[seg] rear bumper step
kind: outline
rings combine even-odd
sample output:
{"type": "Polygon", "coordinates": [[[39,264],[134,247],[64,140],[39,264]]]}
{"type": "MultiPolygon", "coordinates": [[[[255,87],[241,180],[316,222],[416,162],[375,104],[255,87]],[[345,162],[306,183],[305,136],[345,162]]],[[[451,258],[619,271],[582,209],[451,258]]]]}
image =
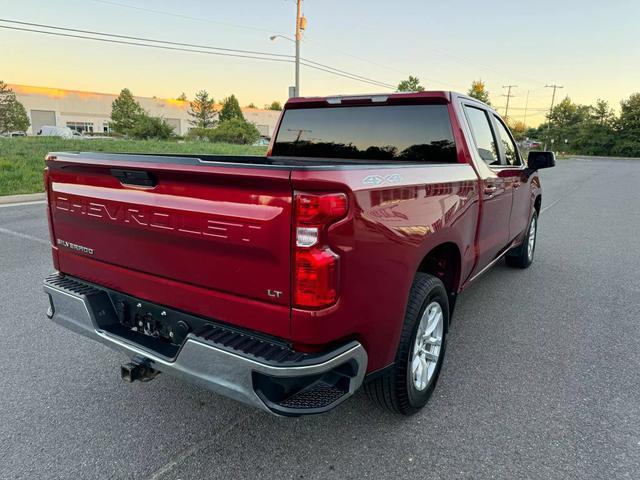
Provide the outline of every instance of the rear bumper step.
{"type": "Polygon", "coordinates": [[[127,296],[71,277],[54,274],[45,279],[44,290],[49,295],[50,305],[47,316],[55,322],[75,332],[104,344],[127,355],[136,362],[143,362],[151,368],[202,386],[223,395],[279,415],[293,416],[326,412],[350,397],[362,384],[367,364],[367,355],[362,345],[354,341],[329,352],[312,354],[294,351],[285,344],[224,325],[141,301],[137,304],[167,311],[169,316],[188,322],[192,318],[194,327],[175,350],[153,348],[153,340],[144,342],[123,333],[114,301],[127,296]]]}

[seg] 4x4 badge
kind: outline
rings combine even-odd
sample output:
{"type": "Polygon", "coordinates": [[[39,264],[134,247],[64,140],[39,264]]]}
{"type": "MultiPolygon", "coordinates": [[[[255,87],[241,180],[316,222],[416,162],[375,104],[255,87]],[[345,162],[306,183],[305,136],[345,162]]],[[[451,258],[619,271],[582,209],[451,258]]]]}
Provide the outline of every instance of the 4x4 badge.
{"type": "Polygon", "coordinates": [[[378,175],[369,175],[363,179],[363,184],[376,186],[384,184],[384,183],[393,184],[401,182],[402,178],[399,174],[392,174],[384,176],[378,175]]]}

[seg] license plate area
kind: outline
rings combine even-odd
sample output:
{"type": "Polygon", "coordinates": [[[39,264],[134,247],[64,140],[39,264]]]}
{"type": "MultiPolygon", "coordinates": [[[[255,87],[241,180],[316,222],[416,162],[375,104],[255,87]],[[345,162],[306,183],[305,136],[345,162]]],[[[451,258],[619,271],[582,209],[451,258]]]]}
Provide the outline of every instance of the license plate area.
{"type": "Polygon", "coordinates": [[[118,319],[120,325],[128,329],[133,333],[144,335],[162,342],[172,343],[178,346],[182,344],[190,330],[189,324],[182,320],[175,318],[177,316],[173,312],[169,313],[166,309],[159,308],[151,305],[145,305],[141,302],[131,302],[121,299],[116,301],[115,308],[118,319]]]}
{"type": "Polygon", "coordinates": [[[109,313],[101,317],[100,313],[105,312],[106,309],[99,312],[96,319],[100,328],[105,331],[129,341],[168,359],[174,359],[185,341],[189,333],[200,328],[209,322],[203,319],[159,305],[142,300],[114,291],[106,291],[112,308],[108,309],[109,313]]]}

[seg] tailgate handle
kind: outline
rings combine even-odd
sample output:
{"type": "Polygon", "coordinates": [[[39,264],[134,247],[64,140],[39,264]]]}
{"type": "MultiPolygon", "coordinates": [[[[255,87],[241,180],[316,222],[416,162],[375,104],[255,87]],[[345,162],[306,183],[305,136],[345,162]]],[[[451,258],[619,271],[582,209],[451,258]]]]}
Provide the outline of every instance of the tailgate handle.
{"type": "Polygon", "coordinates": [[[140,186],[149,187],[153,187],[157,185],[157,179],[151,174],[149,172],[137,170],[111,169],[111,174],[119,180],[124,185],[140,186]]]}

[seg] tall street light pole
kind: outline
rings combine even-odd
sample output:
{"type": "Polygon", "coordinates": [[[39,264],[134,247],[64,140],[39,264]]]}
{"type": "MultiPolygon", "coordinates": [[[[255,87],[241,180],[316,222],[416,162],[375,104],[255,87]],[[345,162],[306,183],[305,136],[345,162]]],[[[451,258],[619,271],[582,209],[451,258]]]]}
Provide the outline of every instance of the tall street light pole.
{"type": "Polygon", "coordinates": [[[295,43],[295,96],[298,97],[300,96],[300,52],[301,30],[301,6],[302,0],[297,0],[296,26],[295,43]]]}
{"type": "Polygon", "coordinates": [[[300,97],[300,45],[302,38],[302,31],[306,30],[307,22],[306,17],[302,15],[301,9],[302,5],[302,0],[296,0],[297,5],[295,39],[291,39],[290,37],[282,35],[274,35],[270,37],[271,41],[275,41],[279,37],[295,43],[295,87],[289,87],[290,92],[289,96],[300,97]]]}

